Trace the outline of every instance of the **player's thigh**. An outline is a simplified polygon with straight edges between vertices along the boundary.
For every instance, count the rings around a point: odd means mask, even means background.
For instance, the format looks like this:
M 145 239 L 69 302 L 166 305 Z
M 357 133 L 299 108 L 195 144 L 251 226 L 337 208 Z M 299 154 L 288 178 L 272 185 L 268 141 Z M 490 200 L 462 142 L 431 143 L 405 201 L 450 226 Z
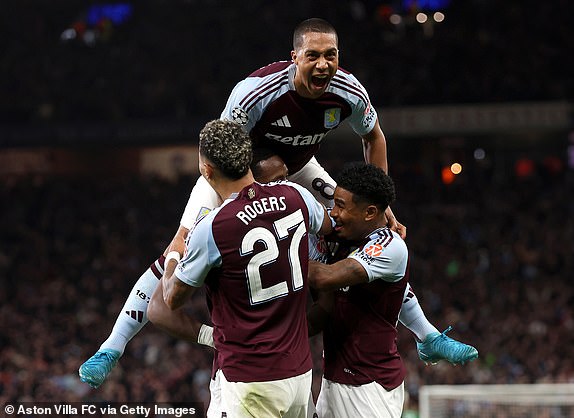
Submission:
M 195 223 L 208 213 L 213 209 L 221 204 L 220 198 L 215 191 L 201 175 L 192 189 L 186 206 L 180 222 L 181 225 L 189 230 L 192 230 Z
M 288 177 L 288 180 L 301 185 L 311 192 L 318 201 L 329 207 L 333 207 L 333 197 L 336 184 L 332 177 L 327 172 L 317 161 L 314 156 L 303 168 L 294 174 Z
M 382 386 L 374 382 L 367 384 L 358 386 L 341 384 L 329 381 L 323 378 L 321 389 L 317 402 L 317 411 L 319 418 L 342 418 L 359 416 L 363 418 L 400 418 L 402 413 L 404 401 L 404 383 L 390 391 L 385 390 Z
M 222 411 L 229 418 L 257 417 L 266 418 L 282 416 L 286 418 L 306 418 L 309 405 L 309 395 L 311 388 L 312 375 L 310 371 L 301 375 L 286 379 L 262 382 L 229 382 L 221 372 L 221 399 Z

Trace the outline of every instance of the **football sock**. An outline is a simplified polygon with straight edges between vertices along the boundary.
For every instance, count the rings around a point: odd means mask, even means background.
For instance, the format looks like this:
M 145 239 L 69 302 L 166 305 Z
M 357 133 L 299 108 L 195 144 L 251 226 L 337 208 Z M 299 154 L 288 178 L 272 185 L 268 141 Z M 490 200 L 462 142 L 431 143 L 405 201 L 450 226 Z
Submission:
M 127 344 L 143 327 L 148 322 L 147 313 L 147 308 L 150 299 L 155 289 L 159 283 L 159 279 L 163 273 L 163 267 L 157 260 L 152 266 L 145 271 L 135 284 L 130 293 L 121 311 L 109 336 L 101 345 L 99 349 L 111 349 L 116 350 L 123 354 L 125 348 Z
M 422 342 L 429 333 L 439 332 L 427 319 L 417 298 L 409 284 L 407 284 L 404 296 L 401 310 L 399 314 L 399 321 L 414 334 Z

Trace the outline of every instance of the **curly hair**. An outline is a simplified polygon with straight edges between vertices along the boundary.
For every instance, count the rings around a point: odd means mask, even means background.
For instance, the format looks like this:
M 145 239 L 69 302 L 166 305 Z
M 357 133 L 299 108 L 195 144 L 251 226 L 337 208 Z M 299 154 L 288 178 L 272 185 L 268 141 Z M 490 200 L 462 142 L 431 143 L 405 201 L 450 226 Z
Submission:
M 227 177 L 231 179 L 236 180 L 247 174 L 253 156 L 251 139 L 239 124 L 229 120 L 212 120 L 206 124 L 199 134 L 199 153 L 208 159 Z
M 384 170 L 371 164 L 361 163 L 351 163 L 346 165 L 337 176 L 337 186 L 349 191 L 353 194 L 353 200 L 355 203 L 362 202 L 375 205 L 384 211 L 395 199 L 395 192 L 394 183 L 390 176 L 385 173 Z
M 303 37 L 306 33 L 311 32 L 321 33 L 334 34 L 336 38 L 338 44 L 338 38 L 336 30 L 330 23 L 320 18 L 310 18 L 298 24 L 294 31 L 293 36 L 293 49 L 296 50 L 302 46 L 303 42 Z

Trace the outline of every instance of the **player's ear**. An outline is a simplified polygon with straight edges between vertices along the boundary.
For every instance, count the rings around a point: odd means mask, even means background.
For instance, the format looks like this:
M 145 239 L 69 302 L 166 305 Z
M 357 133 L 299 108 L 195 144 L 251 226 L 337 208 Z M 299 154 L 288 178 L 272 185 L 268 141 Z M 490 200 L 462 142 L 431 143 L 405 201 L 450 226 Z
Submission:
M 291 58 L 293 62 L 295 62 L 297 57 L 297 54 L 295 50 L 292 50 L 291 53 Z
M 379 217 L 380 212 L 377 206 L 375 205 L 368 205 L 365 209 L 365 221 L 370 221 L 374 220 L 378 215 Z
M 201 171 L 203 176 L 208 180 L 213 177 L 214 169 L 214 168 L 209 162 L 205 161 L 204 161 L 201 163 L 203 166 Z

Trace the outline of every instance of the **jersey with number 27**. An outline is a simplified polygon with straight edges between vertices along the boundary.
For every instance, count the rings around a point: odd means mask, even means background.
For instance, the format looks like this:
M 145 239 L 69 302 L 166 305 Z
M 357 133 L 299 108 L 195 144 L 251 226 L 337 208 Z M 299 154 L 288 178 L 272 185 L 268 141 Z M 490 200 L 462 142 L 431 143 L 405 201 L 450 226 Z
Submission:
M 274 150 L 285 162 L 291 175 L 296 173 L 314 156 L 329 131 L 337 127 L 346 119 L 357 134 L 364 135 L 372 130 L 378 117 L 370 101 L 367 92 L 360 82 L 351 73 L 339 68 L 322 96 L 316 99 L 303 98 L 297 93 L 293 82 L 296 71 L 295 63 L 281 61 L 266 66 L 254 72 L 235 86 L 221 115 L 221 119 L 233 120 L 242 125 L 252 138 L 256 147 L 265 147 Z
M 253 183 L 215 209 L 197 224 L 187 243 L 187 253 L 179 264 L 175 273 L 180 280 L 194 287 L 206 286 L 212 322 L 214 327 L 214 344 L 218 353 L 217 364 L 228 381 L 254 382 L 284 379 L 305 373 L 312 368 L 312 364 L 307 334 L 306 305 L 308 293 L 308 234 L 317 232 L 321 227 L 325 213 L 323 208 L 305 188 L 290 182 L 263 184 Z

